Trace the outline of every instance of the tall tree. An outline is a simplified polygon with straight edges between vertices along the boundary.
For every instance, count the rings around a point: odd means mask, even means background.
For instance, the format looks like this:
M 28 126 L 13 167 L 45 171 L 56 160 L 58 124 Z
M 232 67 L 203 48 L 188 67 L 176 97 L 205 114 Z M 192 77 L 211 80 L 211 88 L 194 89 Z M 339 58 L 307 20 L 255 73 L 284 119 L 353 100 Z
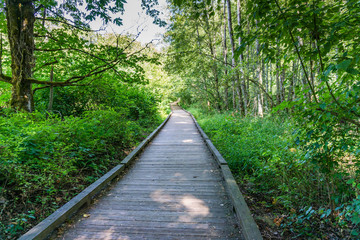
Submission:
M 121 24 L 121 18 L 111 18 L 111 14 L 119 14 L 123 12 L 125 0 L 102 0 L 98 1 L 86 0 L 80 0 L 76 1 L 66 0 L 59 2 L 55 0 L 0 0 L 0 15 L 5 13 L 6 17 L 7 33 L 10 45 L 11 59 L 11 76 L 5 75 L 1 72 L 0 81 L 12 84 L 12 91 L 11 104 L 12 108 L 16 110 L 32 112 L 34 108 L 33 90 L 32 85 L 37 84 L 48 86 L 68 86 L 76 84 L 85 79 L 96 76 L 106 71 L 114 68 L 120 61 L 120 54 L 116 58 L 106 59 L 102 59 L 102 64 L 94 66 L 85 73 L 65 79 L 61 82 L 35 79 L 33 70 L 36 65 L 36 59 L 33 53 L 37 50 L 35 38 L 39 37 L 43 39 L 39 41 L 42 42 L 51 40 L 58 43 L 67 41 L 63 38 L 70 36 L 67 31 L 80 31 L 87 32 L 91 31 L 88 22 L 95 20 L 101 20 L 105 25 L 111 21 L 119 25 Z M 142 0 L 143 7 L 147 9 L 147 13 L 153 16 L 156 23 L 163 25 L 163 22 L 158 18 L 159 12 L 152 9 L 153 5 L 157 3 L 157 0 Z M 70 27 L 64 31 L 65 35 L 60 34 L 55 37 L 52 32 L 58 30 L 53 28 L 46 29 L 45 22 Z M 84 51 L 81 46 L 75 50 Z M 55 52 L 54 48 L 49 52 Z M 57 49 L 63 52 L 64 49 Z M 52 60 L 48 60 L 47 64 Z
M 228 18 L 228 22 L 229 36 L 231 45 L 232 55 L 232 66 L 234 71 L 235 79 L 233 84 L 233 88 L 237 90 L 236 91 L 238 98 L 238 106 L 241 112 L 241 113 L 245 114 L 245 108 L 243 100 L 243 96 L 240 89 L 239 82 L 239 74 L 236 68 L 237 64 L 235 54 L 235 41 L 233 31 L 232 16 L 231 1 L 227 0 Z M 233 105 L 235 105 L 235 96 L 233 96 Z

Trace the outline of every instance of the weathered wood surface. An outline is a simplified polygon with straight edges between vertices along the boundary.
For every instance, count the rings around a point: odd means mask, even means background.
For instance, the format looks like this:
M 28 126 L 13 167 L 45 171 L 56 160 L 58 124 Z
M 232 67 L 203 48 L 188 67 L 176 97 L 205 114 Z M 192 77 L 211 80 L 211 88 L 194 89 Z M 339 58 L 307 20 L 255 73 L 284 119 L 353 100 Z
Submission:
M 33 240 L 44 239 L 66 220 L 70 217 L 77 211 L 86 203 L 90 203 L 93 197 L 101 191 L 108 184 L 125 169 L 125 166 L 129 165 L 135 158 L 146 146 L 156 135 L 162 128 L 170 118 L 171 113 L 157 129 L 156 129 L 133 150 L 119 165 L 115 167 L 80 193 L 75 197 L 48 217 L 19 238 L 19 240 Z
M 59 239 L 184 239 L 243 239 L 241 231 L 238 227 L 237 220 L 232 210 L 232 206 L 225 190 L 220 169 L 215 161 L 198 131 L 191 117 L 184 111 L 177 109 L 164 127 L 143 152 L 129 172 L 102 198 L 87 211 L 88 217 L 80 219 Z

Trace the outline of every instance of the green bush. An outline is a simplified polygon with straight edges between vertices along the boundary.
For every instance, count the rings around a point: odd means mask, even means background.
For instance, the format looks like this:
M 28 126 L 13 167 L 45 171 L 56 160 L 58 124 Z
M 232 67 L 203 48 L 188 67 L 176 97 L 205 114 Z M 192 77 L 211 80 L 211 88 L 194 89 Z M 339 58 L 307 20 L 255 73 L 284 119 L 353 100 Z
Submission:
M 136 122 L 128 118 L 128 114 L 111 110 L 86 111 L 81 117 L 68 116 L 62 119 L 57 115 L 48 115 L 37 113 L 31 114 L 4 112 L 0 120 L 0 198 L 6 200 L 5 214 L 1 216 L 0 233 L 0 238 L 17 236 L 32 224 L 46 216 L 105 173 L 112 167 L 119 163 L 125 155 L 125 151 L 137 144 L 149 132 L 148 127 L 152 128 L 159 123 L 157 113 L 152 110 L 147 116 L 143 115 L 143 121 Z M 34 211 L 31 215 L 28 211 Z
M 357 172 L 353 165 L 339 164 L 339 167 L 333 167 L 331 176 L 314 161 L 314 156 L 309 155 L 308 147 L 300 142 L 302 131 L 296 130 L 299 126 L 290 118 L 286 116 L 277 117 L 273 116 L 268 116 L 264 118 L 242 118 L 233 113 L 217 114 L 194 108 L 188 109 L 193 113 L 201 126 L 227 161 L 236 178 L 245 185 L 250 185 L 253 193 L 262 195 L 272 205 L 281 206 L 284 216 L 288 216 L 283 225 L 284 231 L 289 231 L 300 237 L 323 237 L 318 231 L 308 231 L 308 229 L 325 224 L 342 228 L 342 237 L 349 233 L 348 229 L 354 228 L 351 234 L 357 234 L 356 226 L 360 223 L 358 194 L 360 187 L 355 178 L 349 178 L 349 172 Z M 307 212 L 310 207 L 316 210 Z M 328 214 L 327 216 L 323 216 L 325 209 Z M 315 157 L 319 156 L 317 151 Z

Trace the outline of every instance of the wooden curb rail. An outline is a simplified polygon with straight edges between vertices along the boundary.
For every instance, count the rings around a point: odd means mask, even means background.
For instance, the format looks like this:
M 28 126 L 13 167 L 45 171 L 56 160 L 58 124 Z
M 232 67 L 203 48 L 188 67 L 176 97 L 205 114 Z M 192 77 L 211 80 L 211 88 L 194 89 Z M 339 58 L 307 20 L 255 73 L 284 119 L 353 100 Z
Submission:
M 122 172 L 135 158 L 146 146 L 156 135 L 163 127 L 171 117 L 172 113 L 171 112 L 161 125 L 160 125 L 144 140 L 125 158 L 121 162 L 120 164 L 115 167 L 103 176 L 81 192 L 60 208 L 52 214 L 19 238 L 19 240 L 45 239 L 47 237 L 58 227 L 67 219 L 70 217 L 86 203 L 90 203 L 91 199 L 105 187 L 108 183 Z
M 209 149 L 216 160 L 221 170 L 225 183 L 226 189 L 233 205 L 236 214 L 239 221 L 239 224 L 242 229 L 242 233 L 246 240 L 259 240 L 263 239 L 258 227 L 254 220 L 248 207 L 242 194 L 239 189 L 237 184 L 225 160 L 202 129 L 193 115 L 189 112 L 185 110 L 192 118 L 194 122 L 205 142 Z

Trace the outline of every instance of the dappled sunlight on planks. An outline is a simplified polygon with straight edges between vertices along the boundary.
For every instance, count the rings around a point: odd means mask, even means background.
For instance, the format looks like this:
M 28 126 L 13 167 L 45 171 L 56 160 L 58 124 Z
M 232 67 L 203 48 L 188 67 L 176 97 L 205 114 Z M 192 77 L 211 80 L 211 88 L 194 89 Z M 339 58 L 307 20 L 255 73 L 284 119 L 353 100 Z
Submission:
M 181 203 L 187 208 L 188 212 L 189 215 L 194 217 L 195 216 L 208 216 L 210 212 L 209 209 L 209 207 L 205 204 L 203 200 L 197 198 L 191 195 L 185 195 L 185 196 L 181 198 Z
M 60 239 L 123 239 L 127 240 L 144 239 L 243 239 L 232 211 L 230 202 L 226 194 L 219 169 L 189 115 L 183 111 L 176 110 L 166 125 L 147 147 L 130 171 L 114 186 L 112 190 L 87 212 L 90 216 L 79 221 Z
M 204 201 L 192 195 L 188 194 L 181 195 L 177 196 L 167 194 L 166 191 L 159 189 L 160 190 L 153 191 L 150 195 L 151 199 L 156 202 L 161 203 L 171 202 L 178 203 L 175 205 L 179 206 L 177 210 L 182 211 L 181 215 L 179 217 L 180 222 L 190 222 L 194 222 L 194 217 L 203 216 L 205 217 L 210 215 L 210 210 Z

